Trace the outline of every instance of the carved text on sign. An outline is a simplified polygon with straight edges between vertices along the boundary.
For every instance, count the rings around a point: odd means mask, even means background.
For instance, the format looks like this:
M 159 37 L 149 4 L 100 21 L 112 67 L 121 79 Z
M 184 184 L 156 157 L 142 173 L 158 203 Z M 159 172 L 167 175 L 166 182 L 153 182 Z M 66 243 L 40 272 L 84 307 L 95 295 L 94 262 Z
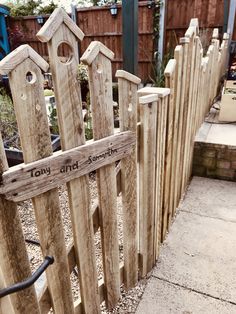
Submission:
M 105 138 L 100 140 L 94 141 L 78 147 L 62 152 L 55 152 L 53 155 L 34 162 L 26 164 L 22 164 L 10 168 L 10 169 L 3 173 L 0 185 L 0 194 L 4 195 L 6 199 L 15 201 L 16 202 L 28 199 L 45 192 L 69 181 L 89 173 L 109 164 L 116 162 L 129 155 L 134 149 L 136 142 L 136 137 L 134 133 L 130 131 L 126 131 Z

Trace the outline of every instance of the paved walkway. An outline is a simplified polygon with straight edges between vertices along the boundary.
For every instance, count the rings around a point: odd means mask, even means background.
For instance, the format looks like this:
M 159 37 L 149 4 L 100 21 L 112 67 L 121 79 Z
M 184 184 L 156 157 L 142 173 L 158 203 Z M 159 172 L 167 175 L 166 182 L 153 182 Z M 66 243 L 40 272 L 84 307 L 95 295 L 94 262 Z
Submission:
M 161 250 L 159 261 L 153 271 L 137 310 L 136 314 L 180 314 L 236 314 L 236 183 L 197 177 L 194 177 L 191 183 L 183 203 L 180 207 L 177 217 Z

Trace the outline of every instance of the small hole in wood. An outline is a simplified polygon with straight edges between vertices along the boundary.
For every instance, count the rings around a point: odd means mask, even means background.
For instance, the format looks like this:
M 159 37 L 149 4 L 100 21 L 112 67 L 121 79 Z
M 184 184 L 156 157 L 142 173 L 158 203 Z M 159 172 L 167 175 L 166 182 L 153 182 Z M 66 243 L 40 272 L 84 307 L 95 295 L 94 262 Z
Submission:
M 62 64 L 67 64 L 71 63 L 71 62 L 73 58 L 74 52 L 73 54 L 73 49 L 68 43 L 64 42 L 63 42 L 59 44 L 57 50 L 57 56 Z
M 231 98 L 234 100 L 236 100 L 236 97 Z
M 102 67 L 101 63 L 100 65 L 99 63 L 97 66 L 97 72 L 100 74 L 103 72 Z
M 27 98 L 27 96 L 23 93 L 21 93 L 21 96 L 20 96 L 22 100 L 26 100 Z
M 132 112 L 132 103 L 129 103 L 128 106 L 128 112 Z
M 26 80 L 28 83 L 33 84 L 35 83 L 37 79 L 36 74 L 32 71 L 28 71 L 26 74 Z

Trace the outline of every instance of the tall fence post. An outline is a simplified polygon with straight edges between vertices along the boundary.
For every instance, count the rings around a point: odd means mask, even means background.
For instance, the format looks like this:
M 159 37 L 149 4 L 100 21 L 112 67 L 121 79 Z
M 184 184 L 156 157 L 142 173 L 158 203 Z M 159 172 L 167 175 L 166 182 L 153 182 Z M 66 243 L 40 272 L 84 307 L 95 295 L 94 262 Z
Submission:
M 60 137 L 63 151 L 85 144 L 85 139 L 82 110 L 82 104 L 79 84 L 77 78 L 77 67 L 79 62 L 78 58 L 77 41 L 83 39 L 83 33 L 72 21 L 63 9 L 56 9 L 47 22 L 39 32 L 38 37 L 43 41 L 48 42 L 48 49 L 50 58 L 50 62 L 53 78 L 59 123 Z M 76 260 L 79 270 L 82 304 L 83 310 L 87 313 L 100 313 L 100 307 L 94 245 L 94 235 L 92 221 L 92 214 L 90 208 L 90 197 L 88 176 L 86 175 L 68 182 L 67 185 L 72 222 Z M 66 62 L 62 62 L 58 56 L 58 47 L 63 43 L 67 45 L 71 48 L 71 54 Z
M 123 214 L 124 257 L 124 283 L 127 289 L 129 289 L 135 285 L 138 279 L 138 230 L 137 195 L 137 151 L 136 147 L 132 154 L 128 157 L 121 160 L 121 182 L 122 192 Z M 137 131 L 137 110 L 138 100 L 137 93 L 138 85 L 141 81 L 139 78 L 125 71 L 119 70 L 115 73 L 118 79 L 119 99 L 120 125 L 120 131 L 133 131 L 136 135 Z
M 182 130 L 183 108 L 181 105 L 182 80 L 183 55 L 183 48 L 181 45 L 177 45 L 174 52 L 174 57 L 176 61 L 175 82 L 175 98 L 174 96 L 175 110 L 174 130 L 173 132 L 174 136 L 173 140 L 173 144 L 176 148 L 173 148 L 172 173 L 171 186 L 171 190 L 174 189 L 173 194 L 174 194 L 174 198 L 172 212 L 172 218 L 174 215 L 176 207 L 177 208 L 179 201 L 178 193 L 179 181 L 180 172 L 181 156 Z
M 115 163 L 101 168 L 97 171 L 97 180 L 99 200 L 99 215 L 101 230 L 101 235 L 103 251 L 103 263 L 104 277 L 106 289 L 106 304 L 109 309 L 115 306 L 120 296 L 119 256 L 118 234 L 117 225 L 117 199 L 116 201 L 117 193 L 116 180 Z M 90 90 L 93 125 L 93 131 L 94 141 L 110 135 L 114 134 L 113 104 L 112 95 L 112 76 L 111 61 L 114 57 L 113 52 L 99 42 L 92 42 L 81 58 L 82 62 L 88 65 L 89 73 L 89 84 Z
M 154 222 L 155 218 L 154 214 L 155 210 L 155 181 L 156 147 L 157 125 L 157 117 L 158 95 L 150 94 L 150 95 L 139 97 L 140 127 L 140 132 L 139 139 L 140 143 L 139 150 L 139 164 L 140 162 L 139 171 L 139 208 L 140 246 L 140 252 L 141 256 L 140 265 L 141 276 L 145 276 L 152 268 L 154 264 L 154 238 L 155 230 Z
M 1 66 L 1 70 L 8 74 L 12 93 L 16 116 L 25 164 L 52 155 L 51 139 L 49 129 L 43 90 L 43 78 L 42 71 L 48 70 L 48 65 L 29 45 L 24 45 L 14 51 L 5 58 L 4 62 Z M 44 256 L 49 255 L 54 257 L 55 263 L 48 268 L 46 272 L 49 288 L 53 303 L 53 307 L 55 311 L 70 311 L 72 314 L 74 310 L 73 304 L 69 270 L 67 262 L 67 257 L 61 216 L 59 202 L 59 195 L 56 188 L 32 199 L 40 240 L 42 252 Z
M 20 218 L 16 204 L 10 201 L 5 200 L 3 196 L 0 196 L 0 275 L 0 280 L 1 288 L 23 281 L 31 275 L 30 266 L 25 244 Z M 30 287 L 27 289 L 16 293 L 2 299 L 0 299 L 0 313 L 4 314 L 9 313 L 26 314 L 30 313 L 35 314 L 39 314 L 40 312 L 36 294 L 34 287 Z M 8 168 L 7 160 L 5 153 L 1 133 L 0 135 L 0 177 Z M 0 72 L 3 73 L 1 66 L 2 64 L 0 61 Z
M 173 136 L 174 122 L 175 108 L 174 104 L 175 88 L 175 82 L 174 77 L 175 73 L 176 61 L 175 59 L 170 59 L 166 67 L 164 72 L 165 78 L 165 86 L 170 89 L 170 93 L 168 106 L 167 119 L 166 145 L 165 160 L 165 165 L 164 188 L 163 211 L 162 236 L 163 240 L 169 227 L 169 218 L 172 214 L 172 201 L 171 186 L 172 168 L 171 163 L 172 165 L 172 159 L 174 158 L 173 153 Z

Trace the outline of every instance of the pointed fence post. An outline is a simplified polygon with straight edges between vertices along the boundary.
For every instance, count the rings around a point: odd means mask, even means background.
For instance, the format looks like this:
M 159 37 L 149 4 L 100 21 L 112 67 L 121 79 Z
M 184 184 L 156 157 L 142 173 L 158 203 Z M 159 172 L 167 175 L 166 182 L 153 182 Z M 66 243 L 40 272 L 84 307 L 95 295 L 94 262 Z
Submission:
M 162 236 L 164 240 L 167 231 L 169 228 L 169 218 L 172 214 L 172 205 L 171 182 L 171 177 L 173 176 L 172 169 L 172 161 L 173 157 L 174 157 L 172 153 L 173 149 L 173 135 L 174 121 L 175 109 L 174 105 L 175 83 L 174 78 L 176 63 L 176 59 L 170 59 L 166 67 L 164 72 L 165 78 L 165 86 L 170 89 L 170 93 L 168 107 L 167 119 L 168 123 L 167 127 L 166 140 L 165 172 L 164 183 L 164 188 L 163 211 L 163 221 Z
M 7 56 L 1 64 L 0 71 L 5 74 L 8 74 L 12 93 L 23 153 L 25 164 L 52 155 L 51 139 L 49 129 L 43 90 L 43 78 L 42 71 L 48 70 L 48 65 L 29 45 L 23 45 Z M 74 308 L 70 280 L 70 276 L 67 258 L 65 242 L 59 203 L 59 196 L 57 188 L 32 198 L 43 256 L 49 255 L 53 256 L 55 260 L 54 264 L 49 267 L 46 272 L 50 293 L 54 310 L 57 313 L 74 313 Z
M 69 17 L 64 10 L 60 8 L 55 10 L 48 20 L 38 33 L 37 36 L 40 40 L 48 43 L 48 48 L 56 101 L 62 150 L 67 150 L 85 144 L 85 139 L 80 88 L 77 78 L 78 72 L 78 53 L 77 44 L 78 40 L 82 40 L 84 35 L 80 29 Z M 92 215 L 90 207 L 90 197 L 88 175 L 72 180 L 67 184 L 73 231 L 76 259 L 79 270 L 81 292 L 82 306 L 84 312 L 90 314 L 100 313 L 100 303 L 98 289 L 98 282 L 95 258 L 94 237 L 92 221 Z M 58 53 L 58 49 L 63 42 L 68 47 L 70 54 L 68 60 L 60 60 Z
M 174 146 L 176 142 L 176 148 L 173 153 L 174 157 L 172 167 L 173 175 L 172 179 L 174 180 L 174 200 L 173 207 L 172 216 L 174 216 L 175 211 L 179 203 L 179 190 L 180 182 L 179 178 L 181 174 L 180 168 L 181 160 L 181 150 L 182 136 L 183 114 L 184 109 L 183 107 L 183 103 L 181 103 L 182 81 L 183 76 L 182 72 L 183 64 L 183 48 L 181 45 L 177 45 L 174 52 L 174 57 L 176 61 L 175 83 L 176 87 L 175 97 L 174 101 L 175 105 L 175 111 L 174 134 Z M 171 187 L 173 183 L 171 179 Z
M 138 220 L 137 213 L 137 152 L 136 148 L 130 156 L 121 160 L 121 179 L 123 210 L 123 214 L 124 256 L 124 282 L 127 290 L 135 285 L 138 279 L 138 228 L 137 224 Z M 120 127 L 120 131 L 127 131 L 129 130 L 137 133 L 137 108 L 138 100 L 137 93 L 138 85 L 141 81 L 139 78 L 123 70 L 119 70 L 115 73 L 118 79 L 119 99 Z
M 101 227 L 101 233 L 103 252 L 103 260 L 104 278 L 106 290 L 106 304 L 109 309 L 115 306 L 120 296 L 119 260 L 118 232 L 117 225 L 117 189 L 116 184 L 115 163 L 101 168 L 97 172 L 97 181 L 99 197 L 99 215 Z M 92 113 L 93 125 L 93 131 L 94 141 L 110 135 L 114 133 L 113 103 L 112 96 L 112 74 L 111 61 L 114 57 L 114 53 L 101 43 L 96 41 L 91 43 L 81 58 L 82 62 L 88 65 L 89 71 L 89 81 Z
M 23 232 L 18 211 L 16 204 L 10 201 L 6 201 L 3 196 L 0 196 L 0 272 L 0 289 L 22 281 L 31 276 L 30 266 L 25 244 Z M 7 313 L 12 314 L 26 314 L 30 313 L 35 314 L 39 314 L 40 312 L 36 294 L 34 287 L 32 286 L 27 289 L 0 299 L 0 313 L 3 314 Z M 2 138 L 0 133 L 0 177 L 8 168 L 8 166 L 3 144 Z M 0 62 L 0 70 L 1 74 L 1 66 L 2 62 Z M 3 282 L 5 286 L 2 286 Z
M 166 138 L 167 115 L 168 107 L 168 100 L 170 92 L 170 88 L 145 87 L 137 91 L 139 96 L 143 96 L 147 95 L 154 94 L 158 95 L 159 99 L 159 103 L 157 107 L 157 126 L 156 130 L 157 134 L 156 141 L 156 150 L 155 173 L 155 197 L 154 228 L 155 234 L 154 232 L 153 258 L 155 263 L 158 257 L 160 244 L 162 240 L 162 210 L 163 206 L 164 184 L 164 174 L 165 160 Z M 144 143 L 140 141 L 139 148 L 140 154 Z M 141 175 L 140 173 L 139 184 L 141 184 Z M 142 232 L 139 237 L 142 242 Z M 141 200 L 139 206 L 141 211 Z M 146 186 L 146 191 L 150 187 Z M 140 223 L 142 224 L 142 220 Z
M 154 225 L 155 217 L 155 177 L 156 151 L 157 121 L 157 117 L 158 95 L 151 94 L 149 95 L 140 97 L 139 102 L 140 106 L 139 110 L 140 114 L 140 149 L 139 153 L 140 171 L 139 181 L 140 197 L 139 203 L 140 205 L 140 248 L 141 260 L 140 266 L 141 276 L 144 277 L 152 268 L 154 264 L 154 245 L 155 223 Z

